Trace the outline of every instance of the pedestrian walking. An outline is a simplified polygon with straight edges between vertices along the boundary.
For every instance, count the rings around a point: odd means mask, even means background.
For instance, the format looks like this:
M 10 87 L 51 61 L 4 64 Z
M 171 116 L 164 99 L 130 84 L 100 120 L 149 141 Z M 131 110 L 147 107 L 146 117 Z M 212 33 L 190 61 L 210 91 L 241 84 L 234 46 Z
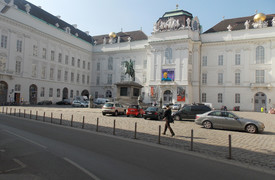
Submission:
M 162 119 L 166 121 L 164 131 L 162 134 L 165 135 L 166 133 L 167 128 L 170 130 L 172 138 L 175 134 L 170 126 L 170 123 L 174 121 L 173 120 L 171 114 L 172 113 L 171 109 L 169 105 L 166 105 L 166 109 L 164 113 L 164 119 Z

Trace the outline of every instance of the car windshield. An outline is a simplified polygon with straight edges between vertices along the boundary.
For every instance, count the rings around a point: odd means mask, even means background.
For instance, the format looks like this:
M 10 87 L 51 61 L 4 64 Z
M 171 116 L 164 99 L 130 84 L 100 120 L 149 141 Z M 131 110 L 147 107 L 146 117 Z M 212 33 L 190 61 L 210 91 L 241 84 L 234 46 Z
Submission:
M 130 105 L 129 108 L 133 108 L 137 109 L 139 107 L 136 105 Z
M 157 107 L 149 107 L 145 110 L 150 111 L 157 111 Z
M 113 104 L 109 103 L 107 103 L 103 106 L 108 107 L 113 107 Z

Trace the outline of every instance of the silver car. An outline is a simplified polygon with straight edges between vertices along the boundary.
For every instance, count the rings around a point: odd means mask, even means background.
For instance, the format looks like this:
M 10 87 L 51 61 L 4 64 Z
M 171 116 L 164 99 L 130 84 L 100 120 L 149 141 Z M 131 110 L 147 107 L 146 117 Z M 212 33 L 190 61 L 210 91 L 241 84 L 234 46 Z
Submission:
M 108 102 L 104 104 L 102 108 L 102 113 L 103 115 L 110 114 L 117 116 L 117 115 L 121 114 L 125 115 L 126 113 L 126 108 L 122 105 L 118 103 L 114 102 Z
M 208 129 L 214 128 L 221 129 L 242 130 L 252 133 L 263 132 L 265 127 L 263 123 L 255 120 L 247 119 L 239 117 L 233 113 L 231 112 L 215 110 L 216 111 L 210 111 L 203 114 L 197 114 L 196 116 L 195 123 L 204 127 Z

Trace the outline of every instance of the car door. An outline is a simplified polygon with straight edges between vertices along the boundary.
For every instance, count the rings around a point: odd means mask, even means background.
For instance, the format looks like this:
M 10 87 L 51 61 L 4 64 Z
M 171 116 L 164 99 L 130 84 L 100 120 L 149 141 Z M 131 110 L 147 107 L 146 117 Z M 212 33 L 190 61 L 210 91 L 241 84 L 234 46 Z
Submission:
M 228 129 L 238 129 L 236 130 L 242 129 L 242 125 L 238 118 L 239 117 L 237 117 L 233 114 L 229 112 L 224 112 L 225 119 L 227 126 Z
M 191 106 L 187 106 L 183 108 L 178 114 L 180 115 L 181 119 L 184 119 L 189 118 L 190 115 L 189 115 L 191 111 Z
M 215 111 L 208 114 L 208 119 L 211 121 L 214 128 L 222 128 L 225 120 L 225 117 L 223 116 L 221 111 Z

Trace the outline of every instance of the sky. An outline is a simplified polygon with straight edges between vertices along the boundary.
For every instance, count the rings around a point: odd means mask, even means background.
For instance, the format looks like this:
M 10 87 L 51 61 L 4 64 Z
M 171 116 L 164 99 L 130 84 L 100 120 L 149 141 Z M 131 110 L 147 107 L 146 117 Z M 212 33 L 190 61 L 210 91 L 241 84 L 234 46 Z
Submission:
M 275 0 L 196 0 L 79 0 L 75 1 L 63 0 L 27 0 L 31 3 L 37 6 L 41 6 L 41 8 L 54 15 L 60 15 L 62 20 L 63 20 L 70 24 L 77 24 L 77 28 L 83 31 L 89 31 L 92 36 L 107 34 L 111 32 L 124 32 L 142 30 L 148 36 L 150 36 L 155 22 L 166 12 L 171 11 L 176 9 L 176 5 L 178 4 L 178 8 L 192 13 L 193 17 L 198 17 L 203 28 L 203 32 L 207 30 L 223 20 L 223 18 L 228 19 L 255 15 L 255 12 L 267 14 L 275 14 Z

